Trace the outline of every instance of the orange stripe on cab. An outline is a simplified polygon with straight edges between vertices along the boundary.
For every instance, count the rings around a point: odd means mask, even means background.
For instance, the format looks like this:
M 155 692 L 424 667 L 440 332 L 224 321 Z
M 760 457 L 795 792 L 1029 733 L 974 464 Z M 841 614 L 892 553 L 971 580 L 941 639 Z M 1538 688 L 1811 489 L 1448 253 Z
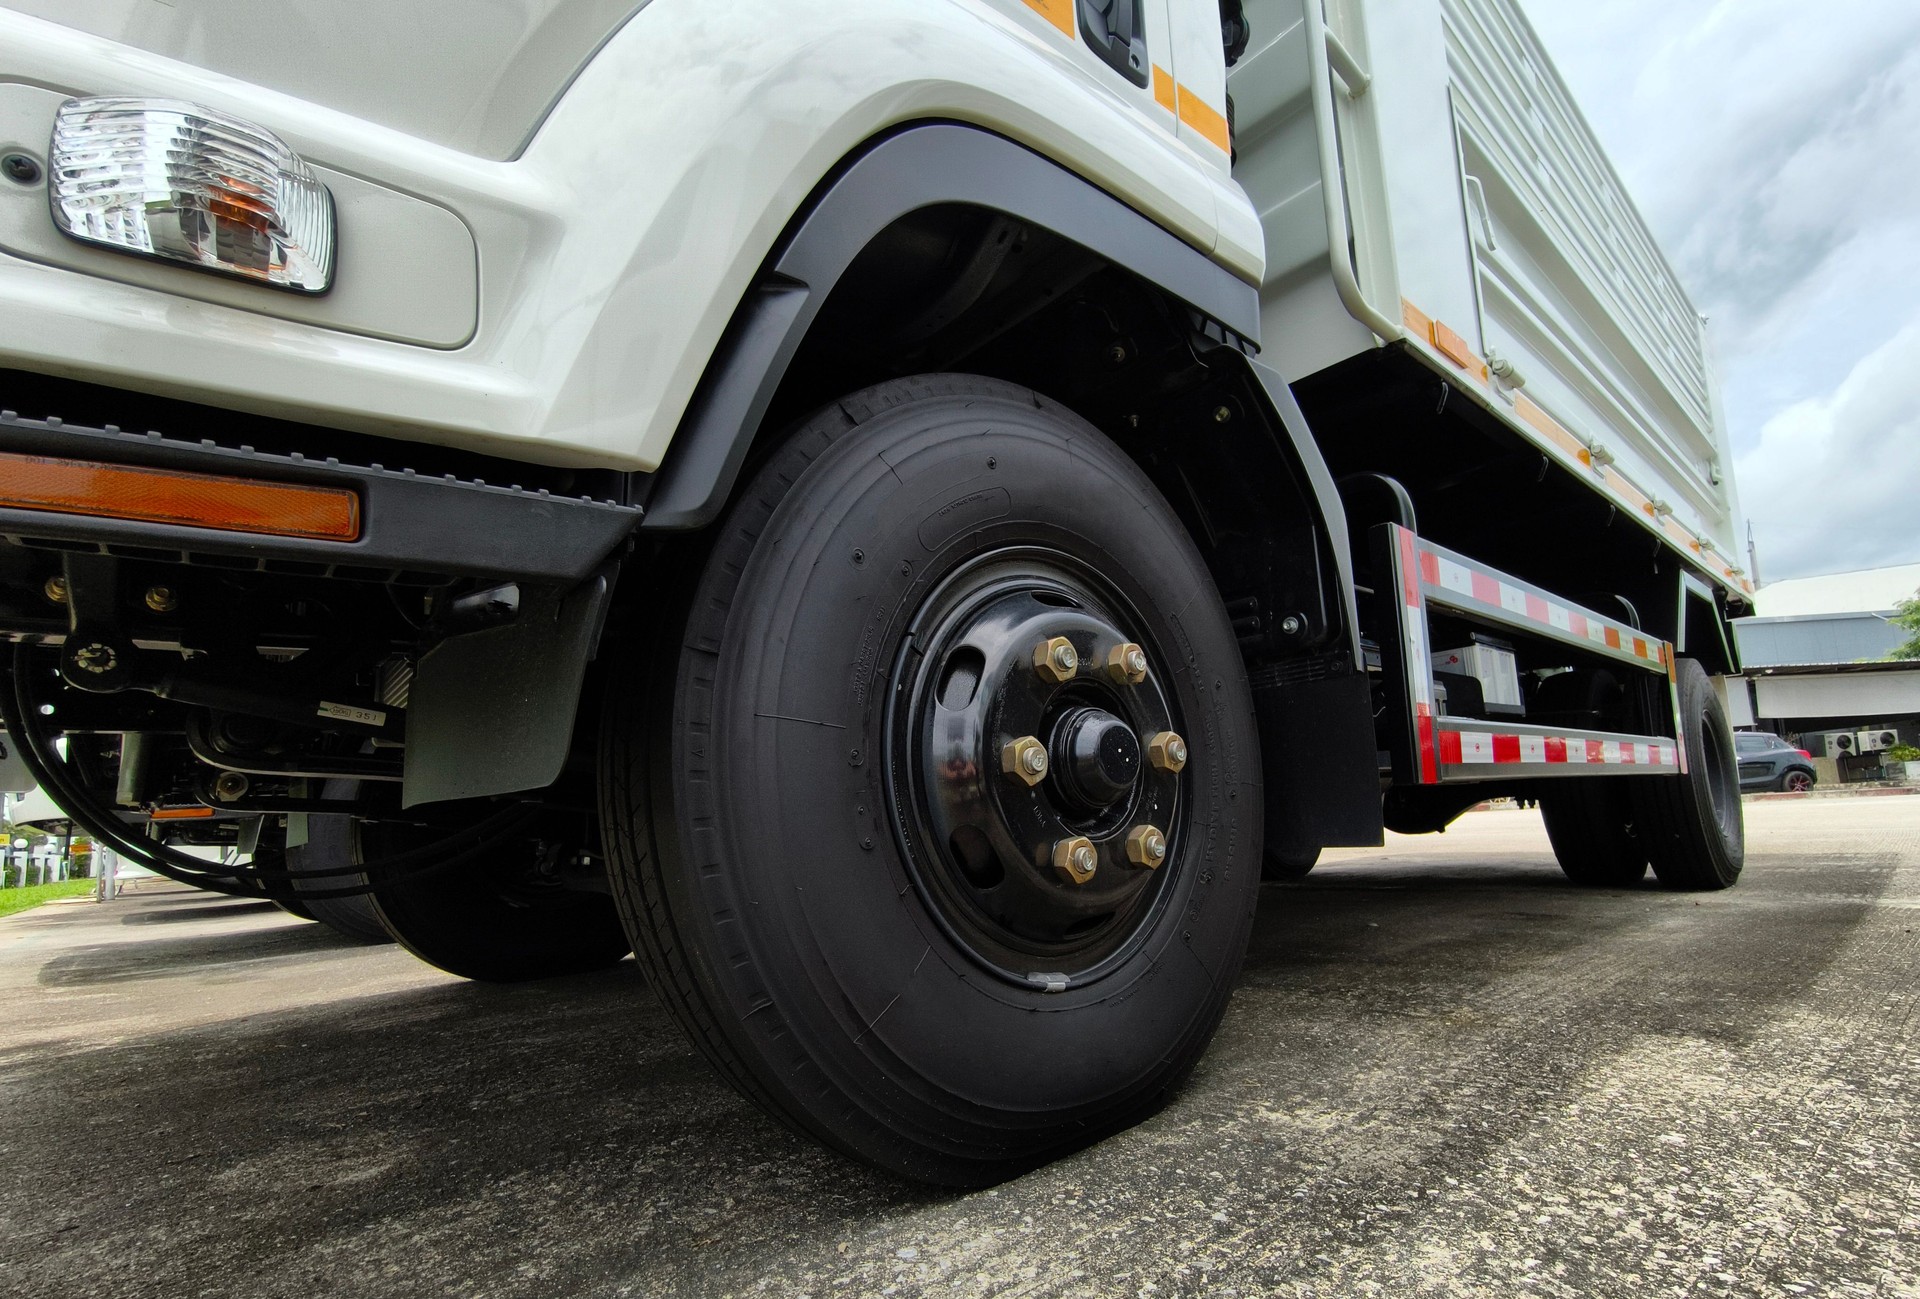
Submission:
M 1152 65 L 1152 87 L 1154 99 L 1159 106 L 1170 113 L 1177 113 L 1175 84 L 1172 75 L 1165 69 L 1157 65 Z
M 1028 6 L 1040 14 L 1072 40 L 1076 34 L 1076 22 L 1073 0 L 1025 0 Z
M 1231 144 L 1226 118 L 1182 84 L 1177 86 L 1177 115 L 1181 121 L 1224 152 L 1230 152 Z

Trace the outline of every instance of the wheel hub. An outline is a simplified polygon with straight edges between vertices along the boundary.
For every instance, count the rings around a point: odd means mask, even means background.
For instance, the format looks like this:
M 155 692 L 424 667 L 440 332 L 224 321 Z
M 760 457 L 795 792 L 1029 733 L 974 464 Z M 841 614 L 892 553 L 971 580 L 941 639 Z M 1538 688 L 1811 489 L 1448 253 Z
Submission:
M 1140 772 L 1142 757 L 1141 742 L 1124 720 L 1096 706 L 1075 706 L 1060 714 L 1048 745 L 1050 763 L 1065 803 L 1093 812 L 1113 805 L 1132 791 Z
M 1062 555 L 1023 550 L 978 559 L 949 577 L 922 605 L 907 639 L 888 716 L 889 787 L 909 869 L 934 916 L 980 964 L 1013 982 L 1087 981 L 1124 955 L 1167 893 L 1180 839 L 1184 747 L 1171 695 L 1164 688 L 1144 623 L 1104 580 Z M 1164 761 L 1166 736 L 1179 743 L 1180 763 Z

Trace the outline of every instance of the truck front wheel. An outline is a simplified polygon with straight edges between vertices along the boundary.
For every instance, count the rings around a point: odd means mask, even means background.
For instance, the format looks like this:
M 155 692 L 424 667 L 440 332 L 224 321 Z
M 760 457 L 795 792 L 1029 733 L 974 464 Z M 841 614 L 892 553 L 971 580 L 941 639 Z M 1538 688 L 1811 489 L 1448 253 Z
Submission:
M 1144 1117 L 1189 1073 L 1218 1024 L 1244 952 L 1260 875 L 1261 788 L 1250 695 L 1238 649 L 1205 566 L 1164 499 L 1115 445 L 1067 411 L 1023 389 L 973 377 L 939 376 L 888 383 L 841 400 L 804 426 L 773 455 L 720 528 L 694 589 L 678 603 L 685 624 L 619 680 L 602 733 L 602 819 L 615 891 L 656 992 L 719 1071 L 777 1117 L 844 1152 L 909 1177 L 956 1186 L 990 1183 Z

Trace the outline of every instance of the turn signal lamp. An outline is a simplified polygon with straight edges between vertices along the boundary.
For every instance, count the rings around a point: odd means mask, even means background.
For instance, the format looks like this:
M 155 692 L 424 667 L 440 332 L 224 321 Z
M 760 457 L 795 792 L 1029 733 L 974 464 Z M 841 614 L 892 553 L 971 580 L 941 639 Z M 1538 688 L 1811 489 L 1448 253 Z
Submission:
M 303 160 L 269 131 L 222 113 L 179 100 L 118 97 L 68 99 L 58 110 L 50 149 L 49 198 L 55 226 L 75 240 L 311 294 L 325 293 L 332 281 L 336 236 L 332 196 Z
M 0 507 L 16 508 L 280 536 L 337 541 L 356 541 L 361 529 L 359 497 L 351 490 L 5 453 L 0 453 Z

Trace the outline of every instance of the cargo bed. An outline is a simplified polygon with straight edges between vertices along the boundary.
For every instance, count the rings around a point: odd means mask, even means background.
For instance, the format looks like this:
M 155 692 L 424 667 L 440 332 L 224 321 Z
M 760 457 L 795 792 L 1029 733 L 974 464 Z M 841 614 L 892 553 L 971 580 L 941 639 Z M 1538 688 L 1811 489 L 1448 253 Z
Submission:
M 1738 601 L 1753 590 L 1737 559 L 1738 511 L 1705 326 L 1514 0 L 1323 0 L 1247 0 L 1253 42 L 1230 76 L 1236 117 L 1236 177 L 1254 201 L 1266 230 L 1268 265 L 1262 287 L 1264 358 L 1295 383 L 1382 345 L 1402 349 L 1576 477 Z

